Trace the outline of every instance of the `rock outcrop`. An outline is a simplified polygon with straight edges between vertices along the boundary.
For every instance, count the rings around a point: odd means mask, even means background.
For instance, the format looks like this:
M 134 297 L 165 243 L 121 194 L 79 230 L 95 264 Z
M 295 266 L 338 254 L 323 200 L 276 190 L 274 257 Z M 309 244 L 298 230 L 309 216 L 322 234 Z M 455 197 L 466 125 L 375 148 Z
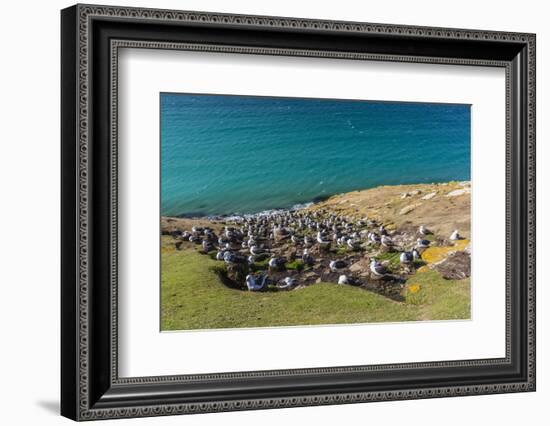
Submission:
M 471 263 L 470 254 L 465 251 L 459 251 L 451 254 L 443 261 L 434 266 L 434 269 L 441 273 L 443 278 L 451 280 L 461 280 L 469 277 L 471 273 Z

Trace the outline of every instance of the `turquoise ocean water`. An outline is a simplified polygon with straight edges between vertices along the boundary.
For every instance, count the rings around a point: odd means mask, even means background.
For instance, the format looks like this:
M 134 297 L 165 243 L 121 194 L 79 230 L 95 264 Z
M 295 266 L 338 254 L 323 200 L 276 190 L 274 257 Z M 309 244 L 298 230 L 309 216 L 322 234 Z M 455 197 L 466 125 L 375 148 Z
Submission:
M 320 199 L 334 194 L 384 185 L 470 180 L 470 159 L 471 117 L 469 105 L 357 101 L 213 95 L 161 94 L 160 100 L 161 128 L 161 214 L 171 216 L 196 216 L 253 213 L 276 208 L 286 208 Z

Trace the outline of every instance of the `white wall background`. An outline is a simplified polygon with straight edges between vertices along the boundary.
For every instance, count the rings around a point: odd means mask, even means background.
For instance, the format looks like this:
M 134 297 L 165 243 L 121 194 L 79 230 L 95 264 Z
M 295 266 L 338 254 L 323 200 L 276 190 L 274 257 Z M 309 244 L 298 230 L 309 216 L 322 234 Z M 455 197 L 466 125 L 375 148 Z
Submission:
M 0 354 L 0 396 L 2 425 L 28 424 L 69 424 L 68 420 L 58 416 L 59 392 L 59 180 L 59 10 L 73 3 L 65 1 L 53 0 L 47 2 L 29 1 L 2 4 L 0 87 L 0 304 L 1 349 Z M 550 160 L 550 150 L 547 141 L 550 129 L 545 119 L 550 113 L 548 82 L 550 74 L 550 28 L 547 24 L 548 11 L 541 0 L 497 1 L 465 0 L 447 3 L 435 0 L 368 2 L 345 0 L 325 2 L 318 0 L 269 0 L 265 1 L 239 0 L 149 0 L 115 1 L 103 0 L 102 4 L 112 4 L 180 9 L 436 26 L 533 32 L 537 33 L 538 185 L 538 390 L 534 393 L 354 405 L 201 415 L 195 416 L 109 421 L 101 424 L 138 424 L 238 425 L 314 423 L 319 425 L 356 424 L 459 425 L 476 424 L 490 419 L 492 424 L 513 425 L 531 421 L 535 424 L 545 424 L 549 416 L 545 409 L 550 399 L 550 316 L 547 312 L 550 302 L 544 261 L 550 254 L 546 240 L 550 236 L 548 223 L 543 219 L 550 217 L 550 172 L 545 163 Z

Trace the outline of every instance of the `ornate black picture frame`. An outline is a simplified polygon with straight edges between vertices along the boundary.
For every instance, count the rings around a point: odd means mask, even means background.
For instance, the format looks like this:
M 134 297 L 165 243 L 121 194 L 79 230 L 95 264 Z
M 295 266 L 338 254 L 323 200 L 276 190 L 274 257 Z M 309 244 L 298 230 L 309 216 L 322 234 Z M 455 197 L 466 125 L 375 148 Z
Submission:
M 529 391 L 535 391 L 535 35 L 517 33 L 254 16 L 83 5 L 76 5 L 61 12 L 62 86 L 62 272 L 61 295 L 62 339 L 61 414 L 75 420 L 85 420 L 255 409 Z M 351 59 L 503 67 L 506 71 L 507 146 L 506 185 L 506 354 L 505 358 L 421 363 L 354 366 L 176 376 L 119 378 L 117 363 L 117 92 L 117 52 L 120 47 L 191 50 Z

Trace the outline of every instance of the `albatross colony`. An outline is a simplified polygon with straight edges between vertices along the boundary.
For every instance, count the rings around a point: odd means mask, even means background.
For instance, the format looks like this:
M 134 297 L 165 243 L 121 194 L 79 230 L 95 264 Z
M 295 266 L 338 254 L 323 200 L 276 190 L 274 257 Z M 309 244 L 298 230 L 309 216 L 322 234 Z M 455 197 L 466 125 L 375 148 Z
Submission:
M 417 273 L 432 269 L 440 271 L 445 279 L 462 279 L 470 276 L 469 219 L 470 187 L 468 182 L 439 184 L 383 187 L 336 196 L 307 208 L 292 210 L 278 210 L 251 215 L 234 216 L 230 218 L 204 218 L 190 219 L 162 218 L 162 233 L 172 240 L 177 250 L 193 249 L 219 262 L 218 274 L 226 286 L 245 291 L 292 291 L 321 282 L 355 286 L 398 300 L 402 297 L 403 289 L 408 278 Z

